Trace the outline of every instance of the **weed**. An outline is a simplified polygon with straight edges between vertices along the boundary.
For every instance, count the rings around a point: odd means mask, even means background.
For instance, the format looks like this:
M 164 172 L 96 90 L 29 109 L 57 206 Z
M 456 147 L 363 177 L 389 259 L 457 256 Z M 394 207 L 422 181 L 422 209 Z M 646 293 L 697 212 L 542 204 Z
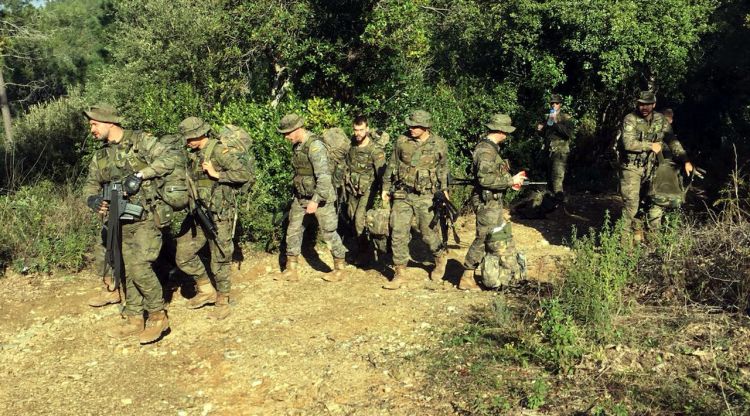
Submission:
M 532 382 L 531 390 L 524 401 L 525 405 L 528 409 L 534 410 L 538 409 L 545 404 L 545 401 L 549 392 L 549 386 L 543 378 L 539 377 Z

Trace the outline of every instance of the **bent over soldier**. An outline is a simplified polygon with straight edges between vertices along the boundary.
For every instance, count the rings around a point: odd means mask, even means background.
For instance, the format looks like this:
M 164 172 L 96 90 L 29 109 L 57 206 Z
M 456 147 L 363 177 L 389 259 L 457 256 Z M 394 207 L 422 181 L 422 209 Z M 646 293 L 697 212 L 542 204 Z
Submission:
M 379 183 L 382 177 L 385 164 L 385 157 L 383 149 L 371 138 L 367 120 L 364 116 L 359 116 L 353 121 L 354 139 L 355 143 L 349 150 L 346 157 L 347 169 L 346 185 L 347 189 L 347 213 L 353 224 L 357 243 L 357 264 L 364 264 L 368 261 L 369 243 L 365 230 L 366 214 L 368 209 L 372 208 Z
M 626 232 L 636 231 L 635 235 L 637 239 L 643 237 L 639 224 L 633 222 L 639 210 L 640 197 L 642 188 L 650 183 L 655 168 L 658 162 L 656 157 L 664 148 L 665 143 L 675 159 L 683 162 L 685 171 L 689 174 L 693 168 L 681 143 L 676 139 L 668 119 L 658 112 L 654 111 L 656 103 L 655 95 L 649 91 L 642 91 L 636 102 L 636 109 L 624 118 L 621 138 L 622 142 L 622 147 L 625 153 L 621 168 L 621 194 L 623 202 L 623 212 L 622 216 Z M 657 226 L 663 214 L 663 208 L 648 201 L 647 214 L 647 221 L 650 227 Z
M 286 235 L 286 269 L 282 275 L 286 280 L 293 281 L 299 280 L 298 269 L 298 258 L 301 252 L 302 241 L 305 228 L 303 222 L 305 215 L 312 214 L 316 217 L 324 240 L 331 251 L 334 263 L 334 270 L 323 277 L 323 280 L 334 282 L 343 279 L 346 250 L 337 231 L 338 217 L 335 208 L 336 194 L 331 181 L 331 173 L 326 146 L 320 137 L 304 128 L 304 118 L 296 114 L 287 114 L 280 120 L 277 132 L 283 135 L 293 146 L 292 164 L 294 169 L 293 186 L 294 199 L 291 204 L 288 218 L 289 222 Z
M 83 189 L 83 194 L 88 196 L 89 207 L 105 216 L 110 206 L 102 196 L 103 190 L 114 183 L 127 183 L 137 184 L 127 197 L 129 203 L 138 205 L 143 208 L 142 216 L 129 221 L 121 220 L 122 252 L 125 279 L 124 286 L 125 302 L 122 312 L 122 320 L 107 331 L 108 335 L 115 337 L 139 336 L 140 343 L 144 344 L 157 341 L 170 326 L 164 304 L 162 287 L 152 267 L 161 249 L 162 239 L 160 228 L 166 226 L 171 212 L 157 192 L 157 180 L 171 172 L 180 161 L 180 156 L 162 144 L 155 136 L 139 131 L 125 130 L 121 125 L 122 119 L 115 108 L 101 103 L 83 112 L 89 121 L 90 129 L 93 136 L 106 142 L 104 146 L 95 153 L 89 165 L 89 171 Z M 144 310 L 148 315 L 144 326 Z
M 485 255 L 485 241 L 490 230 L 503 224 L 503 196 L 508 187 L 520 187 L 525 179 L 525 175 L 522 171 L 511 177 L 509 165 L 500 155 L 500 144 L 507 140 L 507 135 L 515 131 L 516 127 L 512 126 L 511 118 L 504 114 L 494 114 L 484 126 L 489 130 L 485 137 L 478 142 L 473 153 L 472 169 L 475 180 L 475 185 L 473 197 L 478 204 L 476 208 L 476 235 L 467 252 L 464 262 L 464 272 L 457 287 L 462 290 L 480 290 L 475 280 L 475 271 Z
M 423 110 L 415 110 L 404 120 L 408 127 L 408 137 L 403 135 L 398 138 L 384 174 L 382 197 L 385 204 L 392 199 L 390 222 L 391 228 L 391 240 L 395 273 L 394 278 L 383 287 L 387 289 L 399 289 L 404 282 L 404 270 L 409 259 L 409 244 L 412 219 L 416 217 L 417 227 L 435 259 L 435 266 L 430 276 L 433 281 L 443 278 L 447 261 L 446 250 L 435 229 L 431 228 L 433 197 L 436 192 L 444 192 L 447 198 L 448 174 L 448 151 L 446 142 L 439 136 L 431 132 L 432 122 L 430 113 Z
M 209 317 L 215 319 L 225 319 L 230 313 L 229 305 L 231 285 L 230 276 L 230 265 L 234 251 L 234 230 L 237 212 L 237 197 L 241 185 L 254 182 L 252 158 L 246 149 L 232 149 L 213 133 L 211 126 L 200 118 L 190 117 L 180 122 L 179 129 L 190 150 L 188 154 L 188 186 L 190 190 L 190 206 L 193 208 L 183 222 L 177 240 L 176 263 L 180 269 L 195 280 L 196 295 L 188 301 L 188 308 L 195 309 L 210 304 L 215 304 L 215 309 Z M 216 290 L 212 284 L 207 270 L 197 253 L 208 243 L 210 254 L 210 268 L 216 283 Z M 201 209 L 214 224 L 215 230 L 208 230 L 209 224 L 202 224 L 195 209 Z M 238 129 L 235 134 L 245 133 Z

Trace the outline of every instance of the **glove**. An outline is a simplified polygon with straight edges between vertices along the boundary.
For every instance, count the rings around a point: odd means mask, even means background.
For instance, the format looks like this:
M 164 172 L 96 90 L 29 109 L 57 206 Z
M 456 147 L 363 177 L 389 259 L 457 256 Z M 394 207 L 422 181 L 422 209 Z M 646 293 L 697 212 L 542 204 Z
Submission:
M 124 179 L 123 184 L 123 190 L 129 195 L 135 195 L 139 190 L 143 181 L 137 174 L 130 174 Z
M 99 212 L 101 205 L 103 201 L 103 197 L 98 195 L 92 195 L 87 198 L 87 206 L 93 210 L 95 212 Z

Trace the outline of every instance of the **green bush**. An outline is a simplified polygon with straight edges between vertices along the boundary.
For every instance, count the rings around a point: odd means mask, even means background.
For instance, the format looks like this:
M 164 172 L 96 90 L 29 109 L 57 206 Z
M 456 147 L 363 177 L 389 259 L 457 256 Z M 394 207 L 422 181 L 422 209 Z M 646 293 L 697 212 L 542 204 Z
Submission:
M 4 272 L 10 266 L 14 271 L 23 273 L 50 272 L 56 269 L 76 271 L 84 267 L 97 227 L 89 209 L 74 194 L 71 187 L 65 186 L 61 187 L 49 181 L 41 181 L 34 185 L 21 187 L 17 192 L 0 196 L 0 271 Z

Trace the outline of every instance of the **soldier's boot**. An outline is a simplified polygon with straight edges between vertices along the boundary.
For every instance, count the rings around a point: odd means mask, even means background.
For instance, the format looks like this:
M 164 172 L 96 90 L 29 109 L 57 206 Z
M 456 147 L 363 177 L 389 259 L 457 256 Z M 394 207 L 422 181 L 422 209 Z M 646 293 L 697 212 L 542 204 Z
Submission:
M 385 289 L 391 290 L 395 290 L 400 289 L 405 282 L 405 265 L 396 265 L 394 268 L 395 273 L 393 279 L 382 286 Z
M 466 268 L 463 273 L 460 280 L 458 285 L 458 289 L 468 291 L 477 291 L 481 290 L 481 289 L 476 282 L 475 277 L 475 270 Z
M 222 320 L 226 318 L 230 315 L 229 293 L 218 293 L 214 309 L 209 315 L 209 319 Z
M 281 278 L 287 281 L 294 282 L 299 281 L 299 267 L 298 256 L 292 256 L 288 255 L 286 258 L 286 266 L 285 270 L 281 274 Z
M 125 338 L 139 334 L 144 328 L 144 319 L 142 315 L 122 315 L 119 322 L 105 331 L 107 335 L 113 338 Z
M 435 258 L 435 266 L 433 270 L 430 274 L 430 280 L 435 281 L 441 281 L 445 273 L 448 258 L 447 253 L 443 253 Z
M 147 320 L 145 324 L 145 328 L 139 335 L 140 344 L 148 344 L 156 341 L 160 339 L 165 331 L 169 330 L 169 321 L 165 310 L 154 312 L 150 312 Z
M 119 290 L 110 291 L 109 288 L 114 286 L 111 277 L 104 277 L 104 285 L 101 291 L 96 295 L 88 299 L 88 305 L 94 307 L 100 307 L 105 306 L 111 304 L 116 304 L 121 302 Z
M 214 304 L 217 300 L 217 293 L 208 277 L 201 277 L 196 280 L 196 292 L 195 296 L 188 300 L 187 305 L 188 309 L 196 309 L 204 306 L 208 304 Z
M 326 274 L 321 278 L 325 281 L 330 282 L 338 282 L 344 279 L 344 269 L 346 265 L 344 258 L 334 258 L 334 270 L 331 272 Z

